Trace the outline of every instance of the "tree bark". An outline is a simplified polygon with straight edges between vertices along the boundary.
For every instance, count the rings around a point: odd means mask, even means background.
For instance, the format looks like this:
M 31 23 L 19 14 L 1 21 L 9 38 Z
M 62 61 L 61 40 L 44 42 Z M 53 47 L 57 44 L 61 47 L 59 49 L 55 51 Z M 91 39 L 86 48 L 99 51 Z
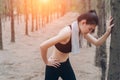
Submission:
M 27 0 L 24 0 L 25 4 L 25 35 L 29 35 L 28 30 L 28 11 L 27 4 Z
M 114 26 L 112 30 L 111 37 L 110 52 L 109 66 L 107 80 L 120 80 L 120 0 L 111 0 L 110 4 L 111 6 L 111 14 L 114 19 L 113 23 L 114 21 Z
M 32 18 L 31 22 L 32 24 L 31 28 L 31 32 L 34 32 L 34 15 L 33 4 L 33 0 L 31 0 L 31 14 Z
M 96 47 L 96 53 L 95 60 L 96 66 L 100 67 L 102 71 L 101 70 L 102 75 L 101 76 L 101 80 L 105 80 L 106 74 L 105 76 L 106 70 L 106 61 L 107 63 L 106 59 L 107 61 L 106 48 L 106 41 L 104 44 L 99 47 Z M 97 6 L 98 10 L 99 23 L 98 28 L 98 34 L 97 32 L 98 37 L 100 37 L 104 34 L 106 29 L 105 26 L 106 26 L 105 23 L 106 22 L 105 19 L 105 0 L 98 0 Z
M 11 5 L 11 42 L 15 42 L 15 35 L 14 22 L 14 13 L 13 4 L 13 0 L 10 0 L 10 4 L 8 5 Z
M 0 16 L 0 50 L 3 50 L 3 46 L 2 37 L 2 25 L 1 18 L 1 14 Z

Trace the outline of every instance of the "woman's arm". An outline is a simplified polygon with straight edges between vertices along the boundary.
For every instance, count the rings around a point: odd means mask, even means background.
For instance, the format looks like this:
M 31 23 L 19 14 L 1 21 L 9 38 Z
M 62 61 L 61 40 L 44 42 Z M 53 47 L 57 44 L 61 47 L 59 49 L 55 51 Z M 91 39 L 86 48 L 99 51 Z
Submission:
M 106 40 L 110 34 L 111 32 L 111 28 L 115 25 L 113 24 L 109 24 L 111 23 L 113 19 L 111 18 L 107 21 L 107 25 L 106 23 L 107 27 L 107 29 L 105 33 L 99 38 L 97 39 L 94 37 L 89 33 L 83 36 L 87 39 L 87 40 L 97 46 L 99 46 L 103 44 Z
M 85 39 L 87 40 L 97 46 L 98 46 L 102 45 L 110 34 L 110 32 L 105 32 L 105 34 L 101 37 L 97 39 L 94 37 L 89 33 L 83 37 L 87 38 Z
M 45 64 L 49 64 L 48 61 L 47 56 L 47 52 L 48 48 L 54 45 L 59 42 L 61 42 L 67 39 L 68 39 L 68 38 L 70 35 L 70 29 L 67 27 L 64 28 L 55 36 L 43 42 L 40 46 L 41 55 L 43 60 Z

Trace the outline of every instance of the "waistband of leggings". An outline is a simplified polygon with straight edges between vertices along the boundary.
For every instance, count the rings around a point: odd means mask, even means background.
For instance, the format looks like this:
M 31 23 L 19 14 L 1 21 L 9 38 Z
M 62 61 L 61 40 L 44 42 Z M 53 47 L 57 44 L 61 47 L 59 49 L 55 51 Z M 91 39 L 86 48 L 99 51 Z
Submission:
M 69 57 L 66 61 L 62 62 L 60 62 L 60 64 L 64 64 L 68 62 L 69 62 Z

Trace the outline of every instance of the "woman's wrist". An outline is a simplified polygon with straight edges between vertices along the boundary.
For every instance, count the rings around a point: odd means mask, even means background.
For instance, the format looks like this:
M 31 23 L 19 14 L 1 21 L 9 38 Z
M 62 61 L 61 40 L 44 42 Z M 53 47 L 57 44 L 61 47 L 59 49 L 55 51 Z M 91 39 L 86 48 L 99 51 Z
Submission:
M 47 65 L 48 64 L 48 60 L 44 61 L 45 64 Z
M 107 30 L 106 33 L 109 34 L 111 33 L 111 30 Z
M 111 31 L 106 31 L 104 35 L 104 36 L 108 37 L 110 35 Z
M 107 29 L 106 33 L 109 34 L 110 34 L 111 31 L 108 31 Z

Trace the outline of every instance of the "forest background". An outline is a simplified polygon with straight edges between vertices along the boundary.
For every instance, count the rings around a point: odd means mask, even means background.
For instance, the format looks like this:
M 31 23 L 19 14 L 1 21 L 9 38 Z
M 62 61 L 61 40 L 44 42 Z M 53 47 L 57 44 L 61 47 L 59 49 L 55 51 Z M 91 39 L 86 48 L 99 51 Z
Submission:
M 82 63 L 82 60 L 80 60 L 82 64 L 84 64 L 84 69 L 79 66 L 76 66 L 77 64 L 72 57 L 74 63 L 73 67 L 77 68 L 75 69 L 77 77 L 78 80 L 82 77 L 82 80 L 119 80 L 120 78 L 119 63 L 120 65 L 119 44 L 119 20 L 119 0 L 0 0 L 0 52 L 0 79 L 3 80 L 39 80 L 39 79 L 43 80 L 44 76 L 44 71 L 41 71 L 44 69 L 44 65 L 40 57 L 39 48 L 40 43 L 56 34 L 62 27 L 69 24 L 77 18 L 77 16 L 92 9 L 92 10 L 96 10 L 97 13 L 99 17 L 99 23 L 101 23 L 97 26 L 102 26 L 97 28 L 95 33 L 95 37 L 100 37 L 106 30 L 106 19 L 112 15 L 114 19 L 115 25 L 116 26 L 113 30 L 112 34 L 108 39 L 102 46 L 98 47 L 93 46 L 89 43 L 87 41 L 83 40 L 84 42 L 82 50 L 84 54 L 85 54 L 81 59 L 88 60 L 84 63 Z M 87 70 L 85 66 L 88 62 L 90 67 L 91 63 L 92 64 L 90 72 L 84 72 Z M 84 52 L 86 49 L 86 47 L 89 51 L 88 52 Z M 87 53 L 90 51 L 91 55 L 90 55 L 84 53 Z M 78 59 L 80 58 L 78 57 L 74 56 Z M 35 70 L 40 70 L 40 72 L 39 72 Z M 98 74 L 97 74 L 93 72 L 98 72 Z M 48 52 L 50 53 L 52 49 Z M 91 62 L 89 62 L 89 58 L 90 59 Z M 80 71 L 83 69 L 85 71 Z M 33 64 L 36 62 L 36 65 Z M 83 55 L 82 53 L 80 56 Z M 91 56 L 90 58 L 87 57 Z M 83 58 L 86 57 L 85 59 Z M 87 76 L 82 76 L 85 75 Z

